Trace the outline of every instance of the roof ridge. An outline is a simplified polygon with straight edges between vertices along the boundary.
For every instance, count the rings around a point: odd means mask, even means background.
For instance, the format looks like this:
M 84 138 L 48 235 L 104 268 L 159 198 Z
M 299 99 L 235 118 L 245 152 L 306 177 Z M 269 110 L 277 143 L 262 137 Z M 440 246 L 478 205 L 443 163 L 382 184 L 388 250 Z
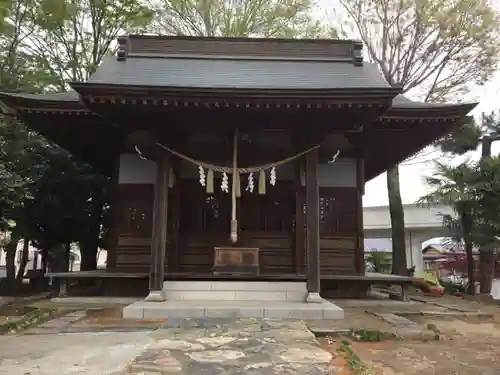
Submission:
M 199 59 L 213 56 L 233 58 L 237 56 L 245 57 L 249 56 L 258 59 L 276 59 L 284 61 L 296 58 L 310 61 L 314 58 L 320 58 L 345 61 L 349 61 L 356 66 L 361 66 L 363 62 L 362 50 L 364 46 L 362 42 L 351 40 L 335 40 L 282 39 L 203 37 L 182 37 L 176 36 L 162 37 L 131 35 L 118 37 L 117 60 L 124 61 L 133 54 L 140 54 L 144 57 L 152 57 L 160 55 L 184 55 Z
M 344 44 L 361 43 L 361 41 L 357 39 L 344 39 L 322 38 L 276 38 L 272 37 L 268 38 L 264 37 L 245 37 L 223 36 L 207 36 L 185 35 L 156 35 L 134 34 L 124 34 L 117 37 L 120 38 L 141 39 L 158 40 L 192 40 L 215 41 L 228 41 L 240 43 L 250 42 L 275 43 L 293 44 L 302 43 L 333 44 Z
M 329 62 L 352 63 L 352 58 L 344 57 L 345 58 L 335 56 L 329 57 L 296 57 L 292 56 L 288 57 L 280 56 L 261 56 L 241 55 L 237 56 L 233 55 L 212 55 L 190 54 L 164 54 L 128 53 L 127 58 L 165 59 L 169 59 L 178 60 L 182 59 L 191 60 L 222 60 L 245 61 L 271 61 L 294 62 Z

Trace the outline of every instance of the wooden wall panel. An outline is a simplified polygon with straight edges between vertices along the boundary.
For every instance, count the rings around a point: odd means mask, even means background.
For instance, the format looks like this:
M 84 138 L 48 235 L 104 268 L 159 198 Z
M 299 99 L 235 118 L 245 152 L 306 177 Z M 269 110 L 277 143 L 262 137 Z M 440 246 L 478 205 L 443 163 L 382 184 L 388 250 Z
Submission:
M 150 184 L 119 184 L 118 187 L 119 214 L 117 214 L 117 227 L 118 237 L 116 249 L 116 261 L 114 270 L 120 272 L 149 272 L 149 267 L 150 259 L 152 227 L 152 214 L 154 190 L 154 185 Z M 177 239 L 176 233 L 177 223 L 173 218 L 175 210 L 175 202 L 177 198 L 177 194 L 169 194 L 169 215 L 165 262 L 165 270 L 171 271 L 169 264 L 175 262 Z
M 355 188 L 333 187 L 320 187 L 320 270 L 322 275 L 354 275 L 358 273 L 357 259 L 358 259 L 359 236 L 358 205 L 359 200 L 358 195 L 358 190 Z M 307 208 L 304 201 L 304 209 L 307 216 Z M 304 261 L 307 265 L 307 258 L 305 255 Z
M 279 233 L 248 233 L 241 233 L 241 240 L 238 245 L 244 247 L 258 247 L 260 250 L 260 270 L 262 274 L 274 274 L 295 273 L 292 248 L 292 242 L 289 236 L 285 236 Z M 216 238 L 209 234 L 183 233 L 181 238 L 185 240 L 180 250 L 180 272 L 188 272 L 208 274 L 212 272 L 214 253 L 214 247 L 221 246 L 229 246 L 229 239 Z
M 180 195 L 170 194 L 172 207 L 179 202 L 180 222 L 170 219 L 169 223 L 179 230 L 179 236 L 172 236 L 172 227 L 170 228 L 166 254 L 166 272 L 188 272 L 209 274 L 213 265 L 213 247 L 218 246 L 229 246 L 229 207 L 224 196 L 215 206 L 207 197 L 203 190 L 193 184 L 191 188 L 180 189 Z M 245 220 L 239 222 L 245 227 L 240 232 L 239 246 L 260 248 L 261 273 L 269 274 L 296 273 L 297 269 L 293 248 L 295 246 L 294 219 L 296 208 L 295 199 L 305 195 L 296 193 L 294 189 L 283 186 L 279 192 L 278 188 L 270 188 L 265 197 L 253 196 L 246 201 L 241 199 L 239 209 L 239 215 L 251 214 Z M 359 198 L 356 188 L 320 188 L 320 265 L 322 274 L 356 274 L 359 249 L 358 206 Z M 153 185 L 120 185 L 120 215 L 115 270 L 123 272 L 147 272 L 149 267 L 153 189 Z M 268 211 L 270 216 L 261 216 L 267 205 L 275 205 L 274 209 Z M 218 217 L 214 217 L 214 206 L 217 210 Z M 283 194 L 278 200 L 278 193 Z

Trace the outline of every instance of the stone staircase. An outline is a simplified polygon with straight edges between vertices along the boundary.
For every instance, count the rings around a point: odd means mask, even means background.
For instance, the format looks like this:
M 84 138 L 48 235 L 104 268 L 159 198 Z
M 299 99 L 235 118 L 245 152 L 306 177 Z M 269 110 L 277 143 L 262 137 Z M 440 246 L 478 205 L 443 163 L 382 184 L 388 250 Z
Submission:
M 331 302 L 324 300 L 320 303 L 305 303 L 307 291 L 305 282 L 230 281 L 168 281 L 164 283 L 163 292 L 166 298 L 165 302 L 154 302 L 138 301 L 128 306 L 123 309 L 123 317 L 133 319 L 193 318 L 214 317 L 224 318 L 239 317 L 270 318 L 317 319 L 342 319 L 344 315 L 343 310 Z

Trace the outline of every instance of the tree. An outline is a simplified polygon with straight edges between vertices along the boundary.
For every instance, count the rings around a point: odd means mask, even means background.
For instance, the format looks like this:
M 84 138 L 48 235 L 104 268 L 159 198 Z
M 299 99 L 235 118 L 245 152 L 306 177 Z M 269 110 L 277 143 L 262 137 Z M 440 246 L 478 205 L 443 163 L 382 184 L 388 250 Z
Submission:
M 15 254 L 19 240 L 25 236 L 25 242 L 29 241 L 28 228 L 22 220 L 25 204 L 32 197 L 34 185 L 46 160 L 40 155 L 47 145 L 44 139 L 27 129 L 13 118 L 0 118 L 0 231 L 11 231 L 10 240 L 6 246 L 7 279 L 9 284 L 15 279 Z M 0 86 L 2 90 L 21 90 L 31 92 L 36 92 L 40 90 L 46 77 L 34 59 L 21 48 L 22 43 L 34 31 L 34 26 L 30 22 L 33 18 L 34 10 L 30 1 L 11 0 L 5 12 L 4 25 L 0 29 Z
M 473 240 L 479 248 L 480 258 L 479 262 L 480 270 L 479 274 L 480 288 L 480 293 L 485 294 L 490 294 L 493 280 L 494 262 L 494 254 L 499 245 L 498 236 L 500 233 L 500 159 L 496 157 L 487 156 L 482 158 L 475 168 L 476 178 L 476 182 L 474 188 L 476 190 L 477 204 L 474 220 L 475 227 Z
M 474 283 L 474 262 L 472 258 L 472 245 L 478 247 L 480 251 L 480 271 L 481 293 L 489 293 L 491 288 L 494 250 L 498 247 L 499 242 L 497 237 L 500 232 L 500 157 L 487 157 L 476 163 L 465 162 L 456 167 L 438 164 L 438 175 L 426 180 L 434 188 L 433 192 L 421 198 L 420 202 L 431 203 L 443 203 L 451 205 L 458 215 L 458 219 L 447 215 L 443 216 L 443 222 L 451 231 L 452 237 L 457 241 L 464 242 L 467 255 L 469 279 Z
M 434 177 L 427 177 L 426 182 L 434 191 L 420 198 L 418 203 L 425 204 L 433 204 L 438 203 L 450 205 L 457 214 L 459 220 L 446 216 L 443 217 L 444 224 L 449 227 L 453 234 L 458 229 L 459 233 L 455 234 L 462 239 L 465 245 L 466 254 L 468 262 L 468 273 L 469 283 L 468 292 L 475 295 L 475 279 L 473 255 L 473 219 L 477 205 L 477 198 L 473 183 L 476 177 L 473 168 L 469 162 L 464 162 L 456 167 L 448 166 L 440 163 L 436 163 L 436 173 Z
M 476 150 L 481 144 L 481 155 L 482 161 L 477 168 L 477 172 L 485 174 L 483 179 L 489 188 L 497 187 L 495 177 L 494 170 L 491 170 L 491 163 L 494 164 L 496 159 L 491 159 L 491 146 L 494 141 L 500 140 L 500 118 L 498 113 L 493 112 L 489 114 L 482 114 L 481 123 L 472 122 L 463 126 L 448 136 L 440 140 L 437 144 L 443 152 L 447 152 L 456 155 L 462 155 L 470 151 Z M 480 281 L 481 293 L 489 294 L 491 290 L 494 262 L 493 252 L 491 244 L 491 239 L 496 237 L 498 233 L 495 229 L 488 226 L 482 225 L 482 229 L 486 231 L 479 244 L 480 248 Z M 482 206 L 484 209 L 482 215 L 490 217 L 489 222 L 494 224 L 496 218 L 495 203 L 488 199 Z M 484 199 L 491 198 L 491 195 L 485 196 L 481 195 Z M 493 210 L 492 214 L 488 213 Z
M 327 35 L 319 20 L 314 20 L 311 14 L 314 6 L 312 0 L 222 0 L 158 0 L 154 25 L 155 30 L 161 34 L 174 35 L 251 37 L 317 37 L 322 34 Z
M 390 85 L 403 87 L 403 92 L 416 91 L 422 96 L 424 101 L 441 101 L 466 91 L 470 83 L 483 84 L 490 78 L 495 69 L 499 54 L 499 17 L 486 0 L 473 1 L 469 0 L 400 0 L 396 1 L 386 0 L 365 1 L 361 0 L 340 0 L 349 17 L 348 24 L 365 44 L 369 60 L 377 65 Z M 402 273 L 406 267 L 404 220 L 404 213 L 400 190 L 398 165 L 387 170 L 387 183 L 392 228 L 393 250 L 393 272 Z
M 143 31 L 149 25 L 153 15 L 152 9 L 140 0 L 41 0 L 37 0 L 42 11 L 35 12 L 24 27 L 34 29 L 19 47 L 28 54 L 52 77 L 52 81 L 45 82 L 44 90 L 66 91 L 68 81 L 87 81 L 90 76 L 101 63 L 106 55 L 113 53 L 116 37 L 122 33 Z M 62 171 L 72 178 L 43 178 L 40 182 L 46 196 L 42 196 L 39 191 L 32 208 L 37 222 L 35 243 L 44 248 L 55 248 L 70 241 L 79 241 L 82 258 L 81 270 L 95 269 L 97 265 L 97 253 L 103 232 L 103 218 L 107 201 L 107 179 L 101 172 L 68 157 L 67 152 L 61 151 L 63 160 L 57 160 L 59 155 L 52 155 L 51 166 L 45 170 L 44 175 L 60 176 Z M 75 204 L 68 205 L 63 191 L 73 191 L 80 193 L 71 201 Z M 71 215 L 74 227 L 68 227 L 69 221 L 61 221 Z M 60 192 L 55 196 L 51 193 Z
M 58 80 L 53 89 L 65 91 L 68 82 L 73 81 L 85 82 L 100 64 L 105 56 L 113 52 L 117 36 L 123 33 L 144 31 L 151 21 L 153 14 L 152 9 L 139 0 L 43 0 L 41 6 L 43 11 L 36 14 L 33 18 L 34 31 L 26 40 L 23 47 L 34 59 Z

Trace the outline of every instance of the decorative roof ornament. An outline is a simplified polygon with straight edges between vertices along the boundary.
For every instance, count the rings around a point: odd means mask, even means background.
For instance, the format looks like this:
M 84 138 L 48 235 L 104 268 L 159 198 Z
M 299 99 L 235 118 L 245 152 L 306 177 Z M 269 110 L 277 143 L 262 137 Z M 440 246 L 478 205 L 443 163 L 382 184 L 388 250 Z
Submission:
M 336 150 L 338 151 L 333 155 L 331 160 L 327 162 L 329 163 L 327 164 L 331 164 L 335 162 L 340 152 L 340 150 Z
M 139 157 L 140 158 L 144 160 L 148 160 L 140 150 L 136 144 L 134 147 L 136 152 Z

